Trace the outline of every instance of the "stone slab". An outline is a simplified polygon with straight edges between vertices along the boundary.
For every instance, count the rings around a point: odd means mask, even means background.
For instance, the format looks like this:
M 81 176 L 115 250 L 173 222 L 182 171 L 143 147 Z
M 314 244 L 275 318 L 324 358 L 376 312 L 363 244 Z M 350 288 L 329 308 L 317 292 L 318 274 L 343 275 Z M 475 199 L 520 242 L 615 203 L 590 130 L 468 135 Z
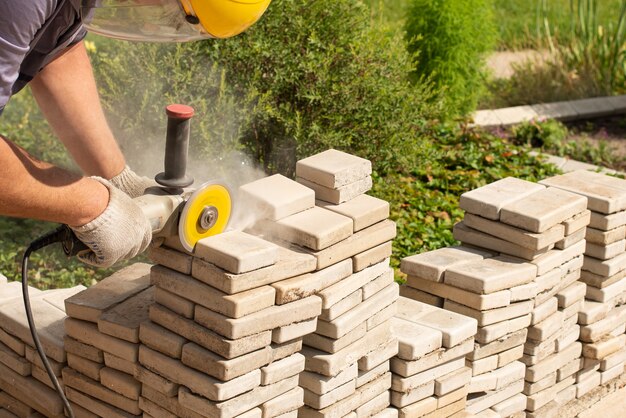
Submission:
M 390 240 L 389 242 L 379 245 L 363 252 L 352 257 L 353 265 L 353 271 L 356 272 L 360 271 L 373 265 L 381 262 L 386 259 L 391 257 L 392 253 L 392 243 Z
M 598 230 L 593 228 L 587 228 L 585 236 L 586 241 L 594 244 L 601 245 L 609 245 L 618 241 L 624 240 L 626 236 L 626 226 L 623 226 L 607 231 Z
M 607 260 L 613 258 L 626 251 L 626 239 L 623 239 L 610 244 L 606 245 L 595 244 L 587 241 L 586 246 L 585 254 L 594 258 L 602 260 Z
M 215 235 L 199 240 L 196 245 L 194 255 L 233 274 L 239 274 L 255 270 L 275 264 L 278 258 L 278 246 L 261 238 L 246 233 L 242 231 L 228 231 Z
M 245 208 L 250 213 L 254 213 L 257 219 L 261 219 L 266 218 L 272 220 L 278 220 L 310 208 L 314 207 L 315 203 L 315 194 L 313 190 L 279 174 L 275 174 L 246 184 L 239 188 L 239 200 L 238 204 Z
M 296 176 L 300 177 L 329 188 L 337 188 L 352 183 L 368 176 L 372 173 L 372 166 L 370 161 L 335 149 L 330 149 L 314 155 L 300 160 L 296 163 Z
M 373 182 L 371 176 L 366 177 L 338 188 L 329 188 L 315 183 L 299 177 L 296 178 L 297 181 L 305 186 L 314 190 L 316 199 L 328 202 L 334 204 L 341 204 L 357 197 L 367 192 L 372 188 Z
M 546 188 L 538 184 L 511 177 L 507 177 L 487 185 L 462 194 L 459 201 L 460 208 L 468 212 L 493 220 L 500 220 L 500 209 L 506 204 L 520 200 L 537 191 Z
M 406 274 L 437 282 L 443 281 L 445 271 L 451 267 L 486 258 L 493 257 L 492 253 L 468 247 L 460 246 L 454 247 L 447 247 L 403 258 L 401 262 L 401 271 Z
M 210 376 L 214 377 L 222 381 L 229 381 L 249 373 L 266 365 L 271 362 L 271 350 L 268 346 L 261 349 L 232 359 L 226 359 L 193 343 L 189 343 L 184 345 L 182 352 L 181 360 L 183 364 Z
M 162 288 L 155 287 L 155 293 L 154 295 L 155 301 L 168 309 L 188 319 L 192 319 L 195 305 L 195 303 L 168 291 Z
M 399 347 L 398 358 L 405 360 L 416 360 L 442 347 L 442 332 L 438 330 L 396 317 L 391 319 L 391 327 L 393 335 L 399 340 Z
M 148 321 L 149 308 L 154 302 L 154 287 L 150 287 L 143 291 L 130 297 L 102 314 L 98 320 L 98 330 L 103 333 L 132 343 L 139 343 L 139 328 L 141 323 Z
M 350 218 L 353 220 L 353 231 L 356 232 L 389 218 L 389 203 L 381 199 L 364 194 L 362 194 L 348 201 L 338 205 L 331 204 L 323 201 L 318 201 L 315 203 L 319 206 Z
M 166 267 L 184 274 L 191 274 L 192 261 L 193 257 L 190 255 L 176 250 L 163 245 L 158 247 L 154 246 L 149 247 L 148 256 L 153 263 L 162 265 Z
M 66 299 L 65 304 L 65 311 L 70 317 L 96 323 L 101 314 L 117 304 L 142 291 L 150 286 L 150 265 L 143 263 L 137 263 L 120 270 L 89 288 L 77 294 Z
M 589 227 L 601 230 L 607 231 L 621 226 L 626 225 L 626 210 L 614 213 L 608 215 L 597 212 L 591 212 L 590 218 Z
M 322 309 L 328 309 L 332 306 L 339 303 L 340 301 L 349 296 L 370 282 L 389 271 L 389 260 L 387 259 L 382 262 L 374 265 L 359 272 L 355 273 L 348 277 L 318 292 L 318 296 L 322 299 Z
M 268 365 L 261 368 L 261 385 L 270 385 L 299 374 L 304 371 L 305 357 L 299 353 L 294 353 L 294 354 L 279 360 L 273 362 Z

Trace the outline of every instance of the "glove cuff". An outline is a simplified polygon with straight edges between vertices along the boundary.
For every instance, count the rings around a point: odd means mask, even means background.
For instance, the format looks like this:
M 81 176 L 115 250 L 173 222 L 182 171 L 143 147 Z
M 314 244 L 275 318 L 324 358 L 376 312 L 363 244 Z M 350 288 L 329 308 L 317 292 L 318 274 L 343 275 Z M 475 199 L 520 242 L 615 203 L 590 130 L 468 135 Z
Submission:
M 138 175 L 127 165 L 125 165 L 124 169 L 117 175 L 110 179 L 111 184 L 124 192 L 132 198 L 142 196 L 146 188 L 151 186 L 153 182 L 149 179 Z
M 114 209 L 111 204 L 110 204 L 113 198 L 113 193 L 120 193 L 110 182 L 103 178 L 95 176 L 90 177 L 90 178 L 97 181 L 106 186 L 109 191 L 109 200 L 105 209 L 102 213 L 91 221 L 84 225 L 75 227 L 71 227 L 75 232 L 80 233 L 87 233 L 107 225 L 111 217 L 110 213 L 115 210 Z

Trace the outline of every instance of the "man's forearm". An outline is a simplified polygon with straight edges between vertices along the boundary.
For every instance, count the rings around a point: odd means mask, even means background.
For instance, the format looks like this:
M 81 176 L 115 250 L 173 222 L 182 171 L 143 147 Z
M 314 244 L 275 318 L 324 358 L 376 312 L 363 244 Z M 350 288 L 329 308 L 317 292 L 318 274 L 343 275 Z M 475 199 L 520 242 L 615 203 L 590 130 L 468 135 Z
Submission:
M 109 179 L 120 173 L 125 165 L 125 160 L 104 116 L 97 91 L 91 65 L 82 42 L 70 48 L 44 68 L 30 83 L 31 89 L 43 113 L 57 135 L 68 149 L 77 163 L 86 175 L 95 175 Z
M 0 135 L 0 205 L 0 215 L 25 218 L 29 218 L 57 222 L 74 226 L 84 225 L 101 214 L 107 206 L 109 198 L 109 191 L 105 186 L 94 180 L 76 175 L 47 163 L 38 160 L 31 156 L 24 150 Z

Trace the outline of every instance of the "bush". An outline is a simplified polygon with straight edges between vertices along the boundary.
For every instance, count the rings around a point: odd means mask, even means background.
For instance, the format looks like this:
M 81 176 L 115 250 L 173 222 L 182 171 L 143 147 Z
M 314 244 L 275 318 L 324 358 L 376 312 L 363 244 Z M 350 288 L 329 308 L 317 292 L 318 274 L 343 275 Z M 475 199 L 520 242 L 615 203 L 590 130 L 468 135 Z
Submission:
M 425 103 L 429 93 L 424 84 L 411 85 L 407 78 L 411 63 L 399 33 L 390 31 L 383 25 L 371 26 L 368 9 L 363 3 L 350 0 L 284 0 L 272 4 L 264 17 L 246 33 L 228 40 L 214 40 L 174 46 L 152 45 L 125 45 L 114 50 L 106 48 L 96 53 L 97 69 L 108 110 L 124 129 L 120 136 L 129 139 L 156 135 L 152 125 L 163 125 L 160 107 L 168 100 L 186 101 L 200 110 L 194 129 L 195 147 L 211 166 L 217 167 L 231 150 L 243 150 L 270 172 L 277 170 L 277 162 L 292 161 L 330 147 L 347 150 L 374 161 L 378 170 L 396 169 L 405 160 L 419 155 L 418 133 L 432 109 Z M 130 95 L 128 91 L 140 91 L 139 101 Z
M 492 4 L 490 0 L 412 0 L 409 8 L 406 26 L 408 50 L 414 56 L 415 64 L 413 75 L 416 84 L 429 79 L 440 90 L 444 100 L 446 113 L 450 116 L 462 115 L 474 110 L 484 87 L 484 66 L 485 54 L 491 51 L 495 43 L 495 27 L 492 16 Z

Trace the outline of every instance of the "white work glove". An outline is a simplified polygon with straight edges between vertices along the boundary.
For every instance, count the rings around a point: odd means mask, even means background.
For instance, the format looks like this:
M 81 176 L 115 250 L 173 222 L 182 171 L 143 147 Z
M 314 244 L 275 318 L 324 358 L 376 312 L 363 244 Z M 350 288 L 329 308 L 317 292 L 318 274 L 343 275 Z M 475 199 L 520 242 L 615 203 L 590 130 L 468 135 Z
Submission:
M 74 232 L 79 240 L 91 249 L 80 252 L 77 257 L 87 264 L 104 268 L 109 267 L 118 261 L 131 258 L 143 252 L 149 246 L 152 236 L 152 231 L 150 223 L 137 204 L 127 195 L 115 187 L 107 180 L 97 177 L 91 177 L 106 186 L 110 192 L 109 204 L 102 214 L 84 226 L 70 227 Z
M 133 171 L 127 164 L 122 172 L 110 179 L 110 181 L 113 185 L 124 192 L 132 198 L 135 198 L 143 195 L 146 189 L 152 187 L 157 186 L 156 182 L 148 177 L 140 176 Z

